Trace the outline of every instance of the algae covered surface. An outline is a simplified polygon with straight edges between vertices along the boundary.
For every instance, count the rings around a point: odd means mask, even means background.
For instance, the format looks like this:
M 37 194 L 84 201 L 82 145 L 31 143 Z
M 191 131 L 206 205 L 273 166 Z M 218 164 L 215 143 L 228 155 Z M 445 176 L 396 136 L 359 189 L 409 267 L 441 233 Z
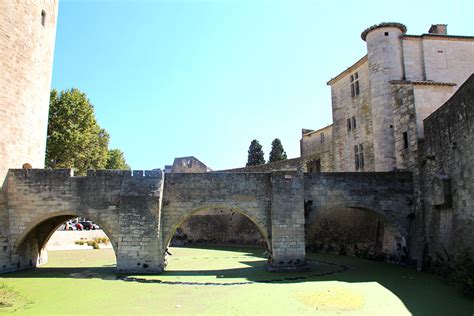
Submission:
M 95 250 L 49 251 L 49 264 L 36 269 L 2 275 L 0 279 L 0 314 L 31 315 L 60 315 L 65 314 L 114 315 L 192 315 L 291 315 L 300 314 L 345 315 L 472 315 L 474 311 L 474 301 L 465 298 L 457 288 L 447 284 L 432 275 L 418 272 L 410 268 L 355 258 L 318 254 L 308 254 L 311 271 L 300 273 L 270 273 L 265 270 L 265 260 L 262 249 L 248 248 L 215 248 L 170 248 L 171 255 L 165 272 L 156 276 L 136 275 L 118 276 L 114 273 L 115 257 L 112 249 Z

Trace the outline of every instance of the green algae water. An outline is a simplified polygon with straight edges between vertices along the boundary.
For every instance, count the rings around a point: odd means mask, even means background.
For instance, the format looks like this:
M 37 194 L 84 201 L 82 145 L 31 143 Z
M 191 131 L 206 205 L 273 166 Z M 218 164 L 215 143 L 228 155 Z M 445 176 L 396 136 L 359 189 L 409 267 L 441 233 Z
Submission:
M 281 315 L 318 314 L 328 315 L 474 315 L 474 301 L 465 298 L 457 288 L 442 281 L 432 275 L 418 272 L 413 269 L 390 264 L 363 260 L 357 258 L 308 253 L 308 261 L 312 271 L 301 273 L 270 273 L 265 270 L 265 259 L 263 249 L 247 248 L 170 248 L 171 255 L 165 272 L 156 276 L 137 275 L 115 276 L 115 256 L 111 249 L 96 250 L 50 251 L 48 264 L 36 269 L 3 275 L 0 280 L 0 314 L 37 315 L 64 315 L 68 314 L 111 315 Z

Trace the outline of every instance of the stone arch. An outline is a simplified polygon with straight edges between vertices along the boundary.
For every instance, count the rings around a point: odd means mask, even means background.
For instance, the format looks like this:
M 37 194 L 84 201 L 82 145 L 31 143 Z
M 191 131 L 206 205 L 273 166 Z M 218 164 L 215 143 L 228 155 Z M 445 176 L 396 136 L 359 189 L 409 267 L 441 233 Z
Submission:
M 367 204 L 359 202 L 336 202 L 329 205 L 316 208 L 313 220 L 307 226 L 307 236 L 311 236 L 316 234 L 316 219 L 322 214 L 327 214 L 332 211 L 344 209 L 347 210 L 359 210 L 372 215 L 383 223 L 391 237 L 393 237 L 396 247 L 397 256 L 400 258 L 406 254 L 407 250 L 407 246 L 406 242 L 407 232 L 396 219 L 389 215 L 398 211 L 390 210 L 383 210 L 380 206 Z
M 61 225 L 66 221 L 76 217 L 84 217 L 97 223 L 108 237 L 113 248 L 116 259 L 118 255 L 118 251 L 117 242 L 115 237 L 108 228 L 106 223 L 103 223 L 99 218 L 88 212 L 88 214 L 82 214 L 75 211 L 58 211 L 56 212 L 48 213 L 38 216 L 26 223 L 26 226 L 16 238 L 13 244 L 13 253 L 18 256 L 18 269 L 37 266 L 33 261 L 34 257 L 39 258 L 44 250 L 45 246 L 52 235 L 57 229 Z M 34 247 L 31 249 L 32 243 L 34 243 Z
M 195 214 L 203 211 L 217 209 L 228 209 L 237 212 L 242 215 L 249 219 L 258 229 L 264 238 L 267 246 L 267 249 L 271 249 L 270 228 L 258 218 L 254 216 L 249 212 L 245 211 L 238 207 L 226 205 L 216 204 L 211 204 L 191 210 L 192 211 L 187 211 L 181 216 L 169 227 L 164 227 L 164 231 L 166 231 L 163 241 L 164 251 L 168 247 L 178 227 Z
M 407 233 L 403 227 L 401 227 L 397 220 L 390 217 L 389 214 L 402 214 L 401 210 L 387 209 L 382 209 L 381 205 L 375 204 L 368 204 L 356 201 L 352 201 L 350 202 L 339 202 L 331 203 L 331 205 L 321 207 L 320 210 L 327 210 L 331 209 L 344 208 L 357 209 L 375 213 L 389 225 L 390 229 L 393 234 L 398 236 L 403 237 L 407 235 Z

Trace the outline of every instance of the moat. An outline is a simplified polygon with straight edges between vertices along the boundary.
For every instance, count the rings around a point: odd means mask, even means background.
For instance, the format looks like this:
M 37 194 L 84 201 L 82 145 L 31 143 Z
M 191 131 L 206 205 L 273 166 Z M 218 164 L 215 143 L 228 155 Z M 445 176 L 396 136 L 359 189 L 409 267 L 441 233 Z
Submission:
M 471 315 L 474 311 L 474 301 L 464 298 L 458 289 L 427 273 L 421 273 L 411 268 L 386 263 L 364 260 L 360 258 L 308 253 L 308 257 L 312 270 L 306 273 L 268 273 L 261 263 L 266 260 L 262 248 L 225 248 L 221 247 L 193 248 L 172 247 L 168 250 L 173 254 L 169 257 L 167 269 L 163 274 L 154 276 L 134 275 L 115 276 L 115 257 L 112 249 L 94 250 L 49 251 L 49 263 L 37 269 L 5 274 L 0 282 L 1 312 L 13 312 L 17 314 L 56 314 L 61 313 L 88 314 L 92 311 L 96 314 L 111 313 L 119 315 L 130 314 L 251 314 L 313 314 L 317 312 L 330 315 L 345 312 L 356 314 L 378 314 L 382 309 L 385 315 Z

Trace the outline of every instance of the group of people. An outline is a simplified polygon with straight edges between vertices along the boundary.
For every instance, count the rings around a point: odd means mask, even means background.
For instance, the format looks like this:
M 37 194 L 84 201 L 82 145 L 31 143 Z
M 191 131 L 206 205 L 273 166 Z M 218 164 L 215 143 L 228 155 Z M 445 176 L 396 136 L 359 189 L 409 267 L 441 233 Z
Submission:
M 84 229 L 83 225 L 79 222 L 75 222 L 75 223 L 69 221 L 65 223 L 65 226 L 64 230 L 78 230 L 82 231 Z

